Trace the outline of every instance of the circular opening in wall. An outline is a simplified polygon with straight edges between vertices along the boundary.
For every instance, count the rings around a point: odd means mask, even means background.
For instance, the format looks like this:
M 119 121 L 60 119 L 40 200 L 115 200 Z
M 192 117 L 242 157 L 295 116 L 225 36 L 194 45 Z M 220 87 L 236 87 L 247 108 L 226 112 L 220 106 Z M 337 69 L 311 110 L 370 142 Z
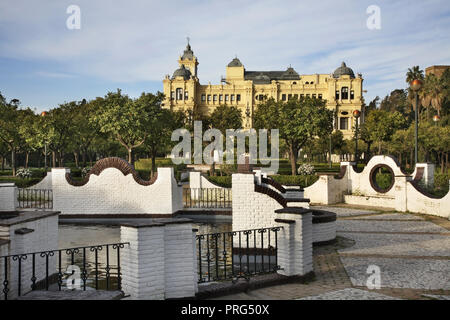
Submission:
M 348 112 L 346 111 L 342 111 L 341 114 L 344 115 L 348 115 Z
M 393 187 L 395 180 L 394 172 L 389 166 L 383 164 L 374 166 L 370 173 L 370 184 L 374 190 L 380 193 L 385 193 L 389 191 Z

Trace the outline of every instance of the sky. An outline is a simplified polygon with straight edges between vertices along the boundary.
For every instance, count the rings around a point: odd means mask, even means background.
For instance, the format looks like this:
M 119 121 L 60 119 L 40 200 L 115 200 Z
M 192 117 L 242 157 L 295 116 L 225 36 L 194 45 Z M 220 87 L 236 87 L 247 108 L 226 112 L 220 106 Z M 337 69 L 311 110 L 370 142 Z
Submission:
M 142 0 L 69 0 L 41 0 L 37 1 L 1 0 L 0 5 L 0 91 L 8 100 L 18 98 L 23 106 L 35 108 L 37 112 L 54 108 L 61 103 L 75 100 L 92 99 L 119 88 L 133 98 L 144 92 L 162 91 L 162 81 L 166 74 L 172 74 L 178 66 L 177 60 L 186 46 L 186 37 L 190 38 L 192 48 L 199 61 L 199 76 L 201 84 L 219 84 L 228 63 L 237 55 L 247 70 L 284 70 L 290 65 L 300 74 L 331 73 L 344 61 L 357 73 L 362 73 L 364 80 L 365 100 L 370 101 L 376 96 L 384 97 L 396 88 L 406 88 L 405 74 L 411 66 L 418 65 L 423 69 L 432 65 L 450 65 L 450 4 L 448 0 L 400 1 L 354 0 L 287 1 L 205 0 L 168 0 L 164 1 Z M 80 29 L 69 29 L 66 22 L 72 14 L 66 11 L 71 4 L 80 7 Z M 368 29 L 367 20 L 373 15 L 366 10 L 371 4 L 380 8 L 380 29 Z

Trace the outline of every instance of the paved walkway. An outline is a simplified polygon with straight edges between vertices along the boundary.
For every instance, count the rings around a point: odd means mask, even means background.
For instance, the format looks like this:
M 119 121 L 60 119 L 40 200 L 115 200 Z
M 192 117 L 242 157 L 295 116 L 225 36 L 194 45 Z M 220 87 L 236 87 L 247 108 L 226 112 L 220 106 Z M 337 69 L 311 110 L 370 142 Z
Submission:
M 314 268 L 316 279 L 307 284 L 285 284 L 221 297 L 217 299 L 244 299 L 255 300 L 278 299 L 295 299 L 318 300 L 323 299 L 350 300 L 424 299 L 450 300 L 450 221 L 441 218 L 409 214 L 405 214 L 354 208 L 346 206 L 320 208 L 337 213 L 337 242 L 332 245 L 314 247 Z M 367 283 L 374 285 L 372 272 L 380 270 L 380 289 L 368 289 Z

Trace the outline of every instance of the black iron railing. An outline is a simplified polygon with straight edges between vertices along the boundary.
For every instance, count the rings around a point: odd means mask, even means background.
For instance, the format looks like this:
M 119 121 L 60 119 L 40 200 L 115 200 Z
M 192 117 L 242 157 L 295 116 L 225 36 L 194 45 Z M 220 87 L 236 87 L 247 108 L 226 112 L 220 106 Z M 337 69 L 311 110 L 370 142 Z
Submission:
M 130 243 L 114 243 L 82 247 L 70 248 L 4 256 L 0 256 L 0 283 L 3 287 L 1 291 L 4 301 L 13 293 L 14 297 L 23 295 L 31 290 L 50 290 L 77 289 L 84 290 L 88 287 L 105 290 L 122 290 L 121 277 L 120 250 Z
M 51 189 L 24 189 L 20 188 L 18 191 L 18 196 L 19 208 L 25 208 L 46 209 L 53 209 L 53 194 Z
M 276 272 L 279 268 L 277 255 L 278 245 L 278 233 L 283 227 L 276 227 L 208 234 L 204 234 L 196 235 L 196 239 L 198 266 L 198 283 L 223 280 L 241 278 L 249 279 L 250 276 L 259 274 Z
M 183 203 L 185 208 L 232 208 L 232 190 L 229 188 L 184 188 L 183 191 Z

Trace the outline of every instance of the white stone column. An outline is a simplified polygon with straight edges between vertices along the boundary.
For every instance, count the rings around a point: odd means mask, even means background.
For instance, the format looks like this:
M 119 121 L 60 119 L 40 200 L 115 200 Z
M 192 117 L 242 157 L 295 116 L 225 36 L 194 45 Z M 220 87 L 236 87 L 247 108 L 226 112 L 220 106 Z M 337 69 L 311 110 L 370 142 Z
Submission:
M 278 215 L 276 221 L 278 225 L 283 226 L 278 235 L 278 263 L 281 269 L 277 273 L 287 276 L 302 276 L 307 274 L 313 270 L 312 245 L 312 213 L 309 209 L 294 207 L 287 207 L 275 211 Z
M 17 189 L 14 183 L 0 183 L 0 212 L 2 212 L 15 211 L 18 206 L 17 191 Z
M 193 240 L 192 223 L 187 219 L 160 219 L 147 222 L 138 222 L 121 225 L 121 242 L 130 242 L 129 246 L 124 248 L 121 255 L 122 285 L 123 291 L 133 299 L 140 300 L 158 300 L 176 298 L 194 297 L 197 290 L 195 238 Z
M 394 188 L 395 196 L 395 210 L 401 212 L 405 212 L 408 210 L 407 205 L 407 184 L 409 177 L 407 176 L 395 176 L 395 180 L 393 188 Z

